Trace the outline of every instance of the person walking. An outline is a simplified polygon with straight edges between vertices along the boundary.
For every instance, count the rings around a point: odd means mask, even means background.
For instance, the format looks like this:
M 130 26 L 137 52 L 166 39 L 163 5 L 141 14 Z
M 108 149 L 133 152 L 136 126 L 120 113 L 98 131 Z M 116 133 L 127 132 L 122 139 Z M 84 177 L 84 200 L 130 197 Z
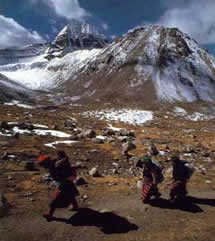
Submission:
M 57 189 L 49 205 L 49 210 L 42 216 L 48 220 L 46 221 L 51 221 L 56 208 L 63 208 L 68 207 L 73 210 L 78 210 L 78 204 L 76 198 L 76 196 L 80 194 L 79 193 L 74 183 L 74 181 L 76 178 L 76 169 L 70 165 L 68 157 L 64 151 L 58 151 L 57 154 L 57 159 L 51 159 L 50 156 L 46 155 L 40 155 L 37 160 L 38 164 L 42 167 L 48 170 L 49 173 L 53 180 L 56 181 L 57 185 Z
M 171 185 L 169 195 L 169 200 L 172 202 L 182 199 L 188 194 L 187 189 L 187 183 L 188 181 L 191 177 L 193 173 L 193 169 L 189 167 L 187 162 L 180 159 L 177 155 L 173 155 L 171 158 L 172 166 L 173 166 L 172 179 L 173 179 Z
M 152 160 L 150 156 L 144 156 L 142 160 L 143 174 L 143 179 L 144 177 L 142 188 L 142 199 L 143 203 L 148 203 L 153 195 L 157 200 L 161 195 L 160 192 L 158 190 L 158 186 L 157 188 L 158 183 L 161 183 L 163 179 L 162 171 L 160 167 L 154 163 L 153 164 Z

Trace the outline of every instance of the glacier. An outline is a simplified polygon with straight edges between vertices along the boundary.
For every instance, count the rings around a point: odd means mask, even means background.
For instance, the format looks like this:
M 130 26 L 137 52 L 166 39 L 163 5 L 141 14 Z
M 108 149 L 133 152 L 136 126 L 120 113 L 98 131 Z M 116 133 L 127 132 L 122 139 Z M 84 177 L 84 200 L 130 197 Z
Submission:
M 35 58 L 30 58 L 28 63 L 25 58 L 25 61 L 24 63 L 11 64 L 0 66 L 0 73 L 6 76 L 10 79 L 25 86 L 30 89 L 35 90 L 42 90 L 47 91 L 52 89 L 56 87 L 67 80 L 71 75 L 71 73 L 75 73 L 79 71 L 83 68 L 86 67 L 87 63 L 91 61 L 98 55 L 101 50 L 99 49 L 93 49 L 91 50 L 78 50 L 74 52 L 69 53 L 62 58 L 57 57 L 49 61 L 43 57 L 46 55 L 39 56 Z

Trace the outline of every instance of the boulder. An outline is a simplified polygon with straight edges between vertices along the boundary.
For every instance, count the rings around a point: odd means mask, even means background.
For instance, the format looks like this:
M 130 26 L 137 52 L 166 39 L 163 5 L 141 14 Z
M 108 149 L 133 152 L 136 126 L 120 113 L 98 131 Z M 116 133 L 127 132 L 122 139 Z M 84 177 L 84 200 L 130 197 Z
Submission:
M 114 136 L 115 135 L 115 131 L 111 129 L 105 129 L 102 134 L 106 136 Z
M 122 146 L 122 155 L 127 155 L 129 151 L 130 151 L 136 148 L 136 145 L 132 142 L 125 142 L 127 143 L 123 143 Z
M 0 129 L 5 129 L 10 130 L 11 128 L 9 124 L 5 121 L 1 121 L 3 122 L 0 122 Z
M 77 123 L 75 119 L 67 119 L 69 120 L 65 120 L 64 123 L 64 127 L 71 129 L 73 129 L 77 127 Z
M 136 135 L 135 136 L 135 131 L 134 130 L 130 130 L 128 133 L 129 136 L 131 137 L 135 137 Z
M 96 136 L 96 132 L 95 131 L 91 129 L 87 129 L 87 130 L 82 131 L 82 133 L 81 133 L 83 137 L 88 138 L 95 138 Z
M 127 136 L 120 136 L 117 138 L 120 142 L 124 143 L 128 141 L 128 140 Z
M 104 144 L 104 140 L 99 138 L 93 138 L 92 141 L 97 144 Z
M 129 136 L 129 131 L 123 128 L 118 132 L 118 135 L 123 136 Z

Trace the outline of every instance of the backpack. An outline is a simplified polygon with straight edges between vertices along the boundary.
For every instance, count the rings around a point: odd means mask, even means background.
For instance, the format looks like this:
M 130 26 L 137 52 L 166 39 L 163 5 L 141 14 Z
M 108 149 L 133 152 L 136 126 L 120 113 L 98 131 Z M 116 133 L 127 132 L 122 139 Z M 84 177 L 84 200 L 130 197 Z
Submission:
M 60 181 L 66 180 L 66 179 L 72 175 L 73 171 L 67 158 L 62 158 L 64 159 L 57 160 L 55 163 L 55 172 Z
M 161 183 L 164 179 L 162 172 L 162 170 L 160 166 L 157 162 L 158 161 L 152 160 L 154 172 L 155 174 L 156 183 Z M 138 159 L 138 163 L 137 161 L 136 167 L 143 168 L 144 168 L 144 163 L 142 159 L 140 159 L 139 161 Z
M 153 167 L 155 171 L 154 174 L 155 172 L 155 179 L 156 183 L 161 183 L 164 179 L 164 178 L 161 167 L 160 166 L 155 160 L 152 160 L 153 166 Z
M 192 166 L 188 163 L 186 163 L 185 166 L 187 169 L 187 179 L 190 179 L 192 176 L 195 170 L 193 166 Z

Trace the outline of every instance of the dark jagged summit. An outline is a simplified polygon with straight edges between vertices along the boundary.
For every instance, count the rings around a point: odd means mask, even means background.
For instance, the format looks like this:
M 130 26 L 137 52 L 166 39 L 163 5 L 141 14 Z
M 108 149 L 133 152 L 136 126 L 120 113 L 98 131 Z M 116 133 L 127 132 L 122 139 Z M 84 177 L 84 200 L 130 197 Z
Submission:
M 47 51 L 48 56 L 49 58 L 53 57 L 51 55 L 57 56 L 61 56 L 68 52 L 70 52 L 76 50 L 84 49 L 103 48 L 108 42 L 105 36 L 101 33 L 99 31 L 95 26 L 85 22 L 75 21 L 77 20 L 72 20 L 71 22 L 62 29 L 55 39 L 51 44 L 51 46 Z

